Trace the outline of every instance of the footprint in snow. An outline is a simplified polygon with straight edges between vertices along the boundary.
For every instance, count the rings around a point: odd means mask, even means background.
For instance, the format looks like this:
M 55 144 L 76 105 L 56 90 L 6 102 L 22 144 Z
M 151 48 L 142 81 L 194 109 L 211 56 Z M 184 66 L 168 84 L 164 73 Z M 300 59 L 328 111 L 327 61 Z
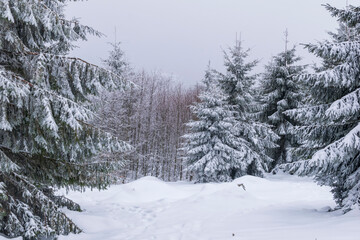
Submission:
M 152 213 L 154 212 L 148 209 L 143 209 L 137 206 L 135 206 L 127 209 L 127 211 L 128 211 L 141 217 L 141 220 L 145 222 L 150 222 L 152 221 L 156 218 L 156 214 Z

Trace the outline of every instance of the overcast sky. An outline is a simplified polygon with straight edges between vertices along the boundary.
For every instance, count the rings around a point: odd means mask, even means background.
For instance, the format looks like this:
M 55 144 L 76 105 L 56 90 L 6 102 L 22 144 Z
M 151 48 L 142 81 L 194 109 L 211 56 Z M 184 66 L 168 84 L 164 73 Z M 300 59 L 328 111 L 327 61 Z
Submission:
M 133 67 L 137 69 L 154 70 L 159 70 L 175 76 L 177 80 L 189 85 L 201 81 L 209 60 L 212 67 L 219 70 L 223 69 L 223 55 L 222 50 L 234 45 L 236 33 L 241 34 L 244 47 L 251 48 L 250 59 L 261 59 L 256 71 L 261 71 L 270 58 L 284 49 L 284 39 L 283 32 L 288 28 L 290 44 L 307 43 L 327 39 L 327 31 L 334 31 L 337 27 L 336 19 L 331 17 L 321 4 L 328 3 L 338 7 L 345 8 L 346 0 L 213 0 L 91 0 L 83 2 L 69 2 L 66 11 L 67 18 L 78 17 L 82 24 L 86 24 L 104 33 L 107 37 L 99 38 L 90 37 L 88 42 L 79 42 L 80 48 L 70 54 L 86 59 L 96 64 L 100 64 L 102 59 L 106 58 L 111 47 L 106 43 L 115 41 L 115 26 L 117 30 L 117 41 L 122 42 L 122 47 Z M 305 62 L 314 62 L 314 58 L 299 46 L 298 53 L 303 56 Z M 348 0 L 349 4 L 355 3 L 355 0 Z

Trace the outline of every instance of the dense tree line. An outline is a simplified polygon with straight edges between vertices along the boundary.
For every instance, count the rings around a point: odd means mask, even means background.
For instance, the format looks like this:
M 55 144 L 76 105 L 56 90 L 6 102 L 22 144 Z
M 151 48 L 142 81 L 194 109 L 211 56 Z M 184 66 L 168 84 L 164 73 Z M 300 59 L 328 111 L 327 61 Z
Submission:
M 259 61 L 248 61 L 249 52 L 238 40 L 235 46 L 224 52 L 225 72 L 207 68 L 202 84 L 187 88 L 175 83 L 170 76 L 157 72 L 134 72 L 125 59 L 119 43 L 114 43 L 103 68 L 79 59 L 66 56 L 77 39 L 85 40 L 88 34 L 100 36 L 98 32 L 73 20 L 65 19 L 63 12 L 66 0 L 17 0 L 1 0 L 0 5 L 0 143 L 0 233 L 8 237 L 22 236 L 26 239 L 54 238 L 60 234 L 78 233 L 82 230 L 59 210 L 60 206 L 79 211 L 81 206 L 54 193 L 59 188 L 82 190 L 87 187 L 103 189 L 110 183 L 131 180 L 150 175 L 167 181 L 190 180 L 197 182 L 214 182 L 229 181 L 247 174 L 258 176 L 282 170 L 300 175 L 313 176 L 319 183 L 331 186 L 338 206 L 346 212 L 360 205 L 360 63 L 360 7 L 350 6 L 343 10 L 326 5 L 326 9 L 340 22 L 338 33 L 331 33 L 331 40 L 306 45 L 307 49 L 323 60 L 321 65 L 308 72 L 300 64 L 294 47 L 277 54 L 266 66 L 264 73 L 252 74 L 253 68 Z
M 147 176 L 154 176 L 167 181 L 185 180 L 188 177 L 184 171 L 185 165 L 182 156 L 181 147 L 184 141 L 181 136 L 185 134 L 186 128 L 185 124 L 191 119 L 192 115 L 189 106 L 196 101 L 201 88 L 197 85 L 193 87 L 184 88 L 181 83 L 175 83 L 171 76 L 160 72 L 153 72 L 149 73 L 144 71 L 138 72 L 133 71 L 125 59 L 124 54 L 120 47 L 120 43 L 113 44 L 108 58 L 104 62 L 108 70 L 126 78 L 133 83 L 127 91 L 120 90 L 111 92 L 105 90 L 101 95 L 101 97 L 94 100 L 96 110 L 97 108 L 98 118 L 93 122 L 97 126 L 128 142 L 133 147 L 132 151 L 127 153 L 127 164 L 117 175 L 119 181 L 125 182 Z
M 119 180 L 125 182 L 145 176 L 154 176 L 167 181 L 185 180 L 184 166 L 185 167 L 180 146 L 181 146 L 184 140 L 180 137 L 185 134 L 186 128 L 185 123 L 191 119 L 191 114 L 189 106 L 196 101 L 200 87 L 185 88 L 180 84 L 175 84 L 171 77 L 158 72 L 149 73 L 143 72 L 130 74 L 131 79 L 134 84 L 129 91 L 124 93 L 120 92 L 104 92 L 99 102 L 99 118 L 95 124 L 108 131 L 131 144 L 134 150 L 128 153 L 126 167 L 121 170 L 118 174 Z

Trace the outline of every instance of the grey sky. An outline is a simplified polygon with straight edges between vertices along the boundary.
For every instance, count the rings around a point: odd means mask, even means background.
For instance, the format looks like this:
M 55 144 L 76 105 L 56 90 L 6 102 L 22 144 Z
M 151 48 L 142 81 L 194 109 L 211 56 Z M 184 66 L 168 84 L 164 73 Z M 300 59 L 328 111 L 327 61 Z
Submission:
M 347 0 L 202 0 L 91 0 L 84 2 L 69 2 L 66 13 L 68 17 L 78 17 L 83 24 L 91 26 L 108 36 L 99 39 L 91 37 L 88 42 L 79 43 L 80 48 L 71 53 L 99 65 L 101 60 L 107 57 L 110 47 L 106 42 L 113 42 L 115 25 L 117 30 L 117 40 L 122 42 L 122 47 L 133 67 L 150 71 L 157 69 L 173 75 L 180 81 L 188 85 L 201 81 L 209 59 L 212 67 L 221 70 L 223 63 L 222 48 L 225 49 L 234 44 L 236 33 L 240 33 L 245 47 L 251 48 L 250 59 L 260 59 L 261 61 L 256 71 L 261 71 L 263 66 L 268 62 L 271 57 L 284 49 L 284 38 L 283 33 L 288 27 L 290 44 L 314 42 L 328 38 L 326 31 L 334 31 L 337 26 L 336 19 L 331 17 L 321 4 L 328 3 L 341 8 L 345 7 Z M 299 46 L 298 53 L 304 57 L 306 62 L 311 62 L 315 59 Z M 350 5 L 356 0 L 349 0 Z

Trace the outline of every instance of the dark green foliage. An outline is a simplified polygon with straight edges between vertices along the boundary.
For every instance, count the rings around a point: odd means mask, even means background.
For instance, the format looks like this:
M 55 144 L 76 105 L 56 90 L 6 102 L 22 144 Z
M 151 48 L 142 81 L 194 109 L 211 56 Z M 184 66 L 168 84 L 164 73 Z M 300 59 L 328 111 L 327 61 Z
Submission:
M 323 66 L 316 69 L 317 73 L 301 75 L 300 80 L 310 88 L 310 97 L 307 106 L 287 111 L 287 115 L 298 121 L 302 125 L 295 128 L 294 133 L 301 145 L 299 151 L 303 160 L 295 163 L 282 166 L 286 170 L 303 175 L 315 175 L 316 180 L 321 184 L 332 186 L 335 199 L 338 204 L 345 212 L 359 206 L 360 192 L 360 82 L 360 54 L 359 31 L 358 26 L 360 22 L 358 7 L 351 6 L 346 10 L 342 10 L 326 5 L 331 14 L 339 19 L 340 25 L 340 31 L 336 34 L 332 34 L 334 40 L 307 45 L 308 50 L 324 60 Z
M 80 233 L 80 229 L 60 211 L 59 207 L 66 207 L 72 210 L 80 211 L 80 206 L 63 197 L 55 196 L 54 189 L 62 187 L 69 189 L 82 190 L 86 187 L 104 189 L 111 180 L 108 173 L 123 164 L 109 156 L 111 152 L 120 152 L 130 149 L 128 145 L 107 133 L 89 124 L 94 115 L 88 107 L 88 97 L 97 94 L 104 89 L 113 89 L 125 86 L 124 80 L 117 75 L 77 58 L 70 58 L 64 55 L 73 48 L 72 42 L 80 39 L 86 40 L 86 34 L 101 35 L 90 27 L 84 26 L 75 20 L 65 20 L 63 12 L 64 0 L 2 0 L 0 4 L 0 182 L 0 233 L 13 237 L 21 236 L 26 239 L 52 238 L 59 234 Z
M 225 52 L 225 61 L 226 73 L 218 75 L 218 84 L 225 94 L 226 102 L 234 112 L 235 122 L 233 126 L 233 130 L 241 146 L 247 149 L 247 153 L 240 158 L 234 158 L 230 171 L 232 179 L 248 174 L 258 176 L 263 176 L 263 173 L 268 171 L 273 159 L 266 154 L 266 150 L 278 147 L 274 142 L 278 140 L 278 136 L 273 132 L 268 124 L 259 122 L 255 117 L 257 109 L 255 101 L 254 82 L 256 76 L 251 74 L 252 68 L 257 65 L 257 60 L 248 62 L 247 59 L 249 50 L 244 50 L 240 42 L 236 42 L 236 45 L 230 49 L 229 54 Z
M 304 70 L 304 66 L 295 65 L 301 58 L 296 56 L 295 48 L 292 49 L 283 52 L 274 57 L 269 64 L 265 66 L 265 72 L 262 76 L 260 83 L 260 88 L 259 95 L 261 106 L 261 120 L 264 122 L 274 126 L 274 130 L 280 137 L 278 142 L 279 147 L 273 150 L 269 149 L 269 154 L 274 158 L 273 167 L 279 164 L 293 161 L 295 157 L 291 152 L 296 145 L 295 140 L 289 131 L 296 122 L 292 119 L 284 114 L 285 111 L 291 109 L 296 108 L 304 97 L 300 83 L 295 80 Z

